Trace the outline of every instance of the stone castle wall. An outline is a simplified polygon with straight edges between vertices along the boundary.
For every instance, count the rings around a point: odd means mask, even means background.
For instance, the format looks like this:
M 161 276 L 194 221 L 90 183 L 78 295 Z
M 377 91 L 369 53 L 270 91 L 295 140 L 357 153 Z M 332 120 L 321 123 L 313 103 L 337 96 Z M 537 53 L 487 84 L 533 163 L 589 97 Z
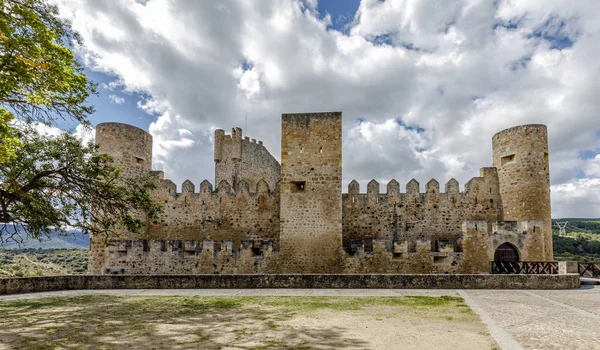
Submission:
M 528 125 L 507 129 L 493 137 L 494 167 L 481 168 L 479 176 L 466 183 L 464 192 L 460 192 L 458 182 L 451 178 L 441 191 L 438 181 L 431 179 L 422 189 L 414 178 L 403 187 L 395 180 L 390 181 L 383 192 L 374 179 L 367 186 L 366 193 L 362 193 L 356 180 L 349 184 L 347 193 L 341 193 L 341 112 L 328 113 L 283 114 L 281 167 L 261 143 L 242 137 L 242 129 L 236 128 L 227 136 L 222 129 L 215 132 L 215 173 L 217 188 L 205 179 L 198 187 L 188 179 L 179 188 L 160 171 L 153 172 L 158 185 L 152 197 L 165 207 L 159 219 L 149 221 L 145 235 L 135 237 L 125 232 L 108 243 L 92 239 L 90 269 L 94 273 L 122 272 L 135 274 L 152 273 L 171 274 L 224 273 L 488 273 L 496 250 L 502 243 L 510 243 L 518 252 L 521 261 L 550 261 L 552 256 L 547 138 L 545 125 Z M 116 123 L 99 124 L 96 140 L 102 152 L 112 155 L 128 176 L 140 176 L 151 173 L 151 137 L 139 129 Z
M 335 255 L 338 273 L 488 273 L 495 250 L 502 243 L 509 242 L 517 248 L 524 261 L 528 261 L 532 258 L 529 251 L 541 242 L 538 234 L 543 227 L 542 221 L 504 222 L 469 221 L 462 224 L 460 236 L 454 241 L 438 240 L 434 237 L 414 239 L 414 248 L 410 248 L 407 241 L 396 241 L 392 249 L 387 249 L 385 240 L 374 239 L 370 244 L 374 248 L 369 252 L 362 246 L 356 246 L 354 250 Z M 285 250 L 279 252 L 274 249 L 272 240 L 242 240 L 240 245 L 236 245 L 230 240 L 163 239 L 141 240 L 115 240 L 108 246 L 106 266 L 101 273 L 143 274 L 147 273 L 166 274 L 240 273 L 281 273 L 288 256 L 283 256 Z
M 259 181 L 264 180 L 273 192 L 280 178 L 280 166 L 278 162 L 263 145 L 262 141 L 257 141 L 248 137 L 242 137 L 242 129 L 233 127 L 231 135 L 226 135 L 223 129 L 215 129 L 214 144 L 215 178 L 217 184 L 226 181 L 235 188 L 237 188 L 237 184 L 243 180 L 247 183 L 250 189 L 254 190 Z
M 419 184 L 414 178 L 407 184 L 405 193 L 400 193 L 399 183 L 394 179 L 387 184 L 385 193 L 380 193 L 380 186 L 374 179 L 367 185 L 367 193 L 359 193 L 358 182 L 352 181 L 348 187 L 348 193 L 343 195 L 343 245 L 345 249 L 353 249 L 353 244 L 364 244 L 366 250 L 371 250 L 370 242 L 374 239 L 384 241 L 386 250 L 392 249 L 395 242 L 405 242 L 411 250 L 416 249 L 415 241 L 426 239 L 434 241 L 440 240 L 451 245 L 458 240 L 462 233 L 462 222 L 467 221 L 480 220 L 492 222 L 502 220 L 502 204 L 499 193 L 498 177 L 495 168 L 481 168 L 481 176 L 471 179 L 465 186 L 465 192 L 459 192 L 459 184 L 453 178 L 445 184 L 444 192 L 440 192 L 439 183 L 433 179 L 426 184 L 424 193 L 420 193 Z
M 182 187 L 183 192 L 177 192 L 176 186 L 172 181 L 163 179 L 159 177 L 159 187 L 153 192 L 153 198 L 163 205 L 163 212 L 158 219 L 149 222 L 145 239 L 182 240 L 195 240 L 199 241 L 210 240 L 231 240 L 236 250 L 240 247 L 242 241 L 247 240 L 257 241 L 266 240 L 271 242 L 275 249 L 279 249 L 279 194 L 269 190 L 265 181 L 261 180 L 251 192 L 244 180 L 238 183 L 237 189 L 233 189 L 224 179 L 214 191 L 211 183 L 205 180 L 199 185 L 199 192 L 195 192 L 195 186 L 187 180 Z

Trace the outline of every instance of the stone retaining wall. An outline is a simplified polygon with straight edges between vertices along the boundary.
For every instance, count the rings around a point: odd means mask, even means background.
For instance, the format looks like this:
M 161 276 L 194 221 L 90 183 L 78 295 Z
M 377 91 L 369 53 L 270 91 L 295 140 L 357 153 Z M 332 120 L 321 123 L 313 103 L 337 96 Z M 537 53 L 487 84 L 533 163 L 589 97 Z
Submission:
M 431 274 L 409 275 L 376 274 L 354 275 L 289 274 L 285 275 L 215 275 L 77 275 L 40 277 L 0 278 L 0 295 L 21 293 L 66 290 L 91 289 L 192 289 L 215 288 L 357 288 L 438 289 L 571 289 L 580 287 L 579 274 L 547 275 L 488 275 L 484 274 L 458 275 L 437 275 Z

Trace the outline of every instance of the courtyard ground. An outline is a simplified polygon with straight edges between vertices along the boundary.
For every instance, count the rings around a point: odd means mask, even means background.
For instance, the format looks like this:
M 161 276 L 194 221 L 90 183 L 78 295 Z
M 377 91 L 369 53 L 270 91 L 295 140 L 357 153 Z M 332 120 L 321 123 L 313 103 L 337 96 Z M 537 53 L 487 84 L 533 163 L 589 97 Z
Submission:
M 427 348 L 444 349 L 522 349 L 600 349 L 600 285 L 588 285 L 574 290 L 405 290 L 383 289 L 256 289 L 246 290 L 224 289 L 150 290 L 81 290 L 0 296 L 0 350 L 23 347 L 40 348 L 42 344 L 68 346 L 57 341 L 60 334 L 75 334 L 73 346 L 89 341 L 89 336 L 97 337 L 95 345 L 105 341 L 106 348 L 179 348 L 266 349 L 287 348 L 392 349 Z M 158 296 L 168 296 L 160 304 Z M 183 310 L 196 310 L 187 316 Z M 429 298 L 404 298 L 408 296 L 417 296 Z M 145 312 L 156 307 L 155 312 Z M 90 299 L 78 299 L 79 295 Z
M 496 345 L 487 328 L 459 296 L 360 296 L 356 297 L 312 296 L 283 296 L 273 297 L 251 296 L 123 296 L 85 295 L 78 296 L 25 299 L 0 302 L 0 349 L 102 348 L 153 349 L 420 349 L 425 348 L 448 349 L 494 349 Z

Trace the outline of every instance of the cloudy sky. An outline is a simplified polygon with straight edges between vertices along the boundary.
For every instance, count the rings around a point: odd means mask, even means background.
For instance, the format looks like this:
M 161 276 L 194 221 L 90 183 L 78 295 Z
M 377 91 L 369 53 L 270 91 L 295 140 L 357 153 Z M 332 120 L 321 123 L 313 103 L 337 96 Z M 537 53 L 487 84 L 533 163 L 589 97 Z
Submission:
M 433 0 L 415 1 L 393 0 L 305 0 L 221 1 L 114 0 L 57 0 L 62 14 L 83 37 L 84 46 L 75 49 L 89 76 L 100 84 L 100 96 L 90 99 L 98 111 L 90 118 L 93 124 L 109 121 L 129 123 L 149 131 L 154 137 L 154 168 L 162 170 L 178 185 L 188 178 L 198 185 L 205 177 L 213 182 L 212 136 L 215 128 L 245 127 L 244 134 L 262 140 L 274 156 L 280 159 L 280 114 L 294 112 L 343 111 L 343 166 L 344 186 L 355 177 L 361 184 L 362 192 L 373 177 L 384 186 L 393 177 L 401 183 L 401 190 L 412 177 L 424 185 L 431 177 L 443 184 L 454 176 L 463 185 L 483 167 L 492 165 L 491 136 L 498 131 L 518 124 L 543 123 L 549 127 L 553 217 L 600 217 L 600 20 L 600 1 L 502 0 Z

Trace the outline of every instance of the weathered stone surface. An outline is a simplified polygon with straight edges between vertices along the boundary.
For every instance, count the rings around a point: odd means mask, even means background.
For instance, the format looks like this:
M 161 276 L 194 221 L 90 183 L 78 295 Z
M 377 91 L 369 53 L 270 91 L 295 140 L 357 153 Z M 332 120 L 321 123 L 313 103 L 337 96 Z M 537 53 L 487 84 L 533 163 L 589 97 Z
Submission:
M 543 261 L 549 261 L 553 260 L 550 201 L 550 183 L 547 126 L 538 124 L 531 124 L 510 128 L 499 132 L 493 136 L 493 164 L 497 169 L 500 186 L 500 192 L 505 220 L 539 220 L 543 222 L 542 232 L 537 234 L 539 241 L 536 245 L 531 247 L 528 253 L 532 259 Z
M 542 125 L 525 125 L 504 130 L 493 137 L 494 167 L 481 168 L 478 176 L 465 183 L 465 192 L 460 192 L 458 182 L 451 178 L 440 193 L 440 183 L 434 179 L 428 180 L 422 193 L 416 179 L 409 180 L 403 193 L 397 180 L 390 180 L 382 194 L 379 182 L 372 180 L 361 194 L 358 181 L 349 182 L 348 193 L 342 194 L 342 171 L 341 112 L 283 114 L 281 166 L 262 144 L 242 135 L 242 129 L 234 128 L 229 136 L 222 130 L 215 130 L 215 190 L 207 180 L 201 182 L 199 194 L 191 181 L 185 181 L 179 194 L 176 185 L 160 172 L 153 173 L 158 185 L 153 198 L 164 205 L 164 214 L 148 223 L 145 235 L 135 236 L 123 232 L 106 246 L 104 238 L 91 240 L 90 272 L 98 274 L 122 270 L 126 274 L 279 273 L 487 273 L 498 246 L 507 243 L 513 246 L 521 261 L 552 261 L 552 253 L 546 128 Z M 102 152 L 111 154 L 129 177 L 150 174 L 152 149 L 150 136 L 141 130 L 124 124 L 106 123 L 99 126 L 96 140 Z
M 233 127 L 231 135 L 226 135 L 223 130 L 219 129 L 215 131 L 214 159 L 215 161 L 215 183 L 219 183 L 225 179 L 234 188 L 238 189 L 238 183 L 243 180 L 247 183 L 249 188 L 254 190 L 260 180 L 265 180 L 270 188 L 275 188 L 275 184 L 280 180 L 280 166 L 276 159 L 270 154 L 260 141 L 257 144 L 256 139 L 242 138 L 242 129 Z
M 481 275 L 415 274 L 408 275 L 388 274 L 358 274 L 354 275 L 342 274 L 291 274 L 264 275 L 250 274 L 222 275 L 209 274 L 211 275 L 83 275 L 15 278 L 0 278 L 0 295 L 11 294 L 63 290 L 92 289 L 170 289 L 225 288 L 245 289 L 250 288 L 357 288 L 432 289 L 569 289 L 578 288 L 580 283 L 579 274 L 553 275 Z
M 280 253 L 276 261 L 270 265 L 274 271 L 289 272 L 333 273 L 343 271 L 340 262 L 342 250 L 342 192 L 341 183 L 342 169 L 341 165 L 342 153 L 341 133 L 342 129 L 341 112 L 327 113 L 287 114 L 282 115 L 281 179 L 280 234 Z

